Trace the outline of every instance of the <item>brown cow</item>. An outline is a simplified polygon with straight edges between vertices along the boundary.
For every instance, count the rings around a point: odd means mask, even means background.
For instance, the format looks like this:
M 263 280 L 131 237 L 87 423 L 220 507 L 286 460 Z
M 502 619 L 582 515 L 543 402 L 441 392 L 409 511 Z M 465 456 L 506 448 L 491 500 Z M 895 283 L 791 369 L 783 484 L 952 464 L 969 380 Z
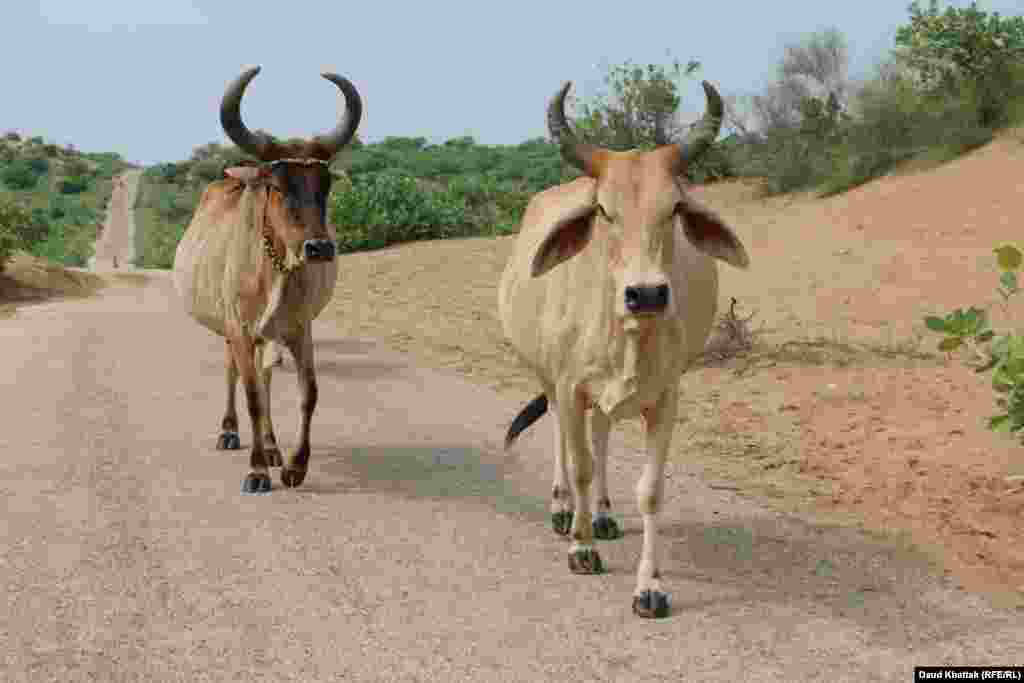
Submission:
M 602 572 L 603 566 L 593 540 L 619 536 L 618 526 L 611 516 L 606 476 L 606 459 L 609 431 L 616 420 L 643 417 L 647 438 L 647 464 L 635 491 L 645 534 L 632 610 L 642 617 L 660 617 L 668 614 L 668 598 L 661 585 L 658 551 L 658 515 L 664 495 L 663 471 L 675 425 L 681 375 L 703 349 L 714 318 L 717 301 L 717 258 L 742 269 L 749 264 L 745 249 L 725 222 L 686 193 L 681 177 L 685 167 L 707 149 L 718 133 L 724 107 L 715 89 L 704 82 L 708 105 L 704 118 L 680 144 L 665 145 L 649 152 L 614 152 L 578 142 L 564 115 L 564 100 L 570 86 L 567 82 L 548 106 L 548 124 L 552 138 L 561 144 L 563 157 L 586 173 L 583 178 L 542 191 L 529 202 L 515 247 L 500 283 L 499 309 L 505 335 L 521 360 L 544 389 L 514 420 L 506 438 L 507 444 L 551 407 L 554 414 L 555 457 L 552 522 L 557 533 L 571 534 L 568 562 L 571 571 L 585 574 Z M 596 483 L 596 496 L 591 496 L 591 482 Z
M 310 424 L 317 400 L 311 324 L 331 299 L 337 278 L 334 234 L 326 219 L 326 201 L 333 178 L 328 163 L 353 138 L 361 118 L 362 104 L 357 89 L 346 79 L 330 72 L 321 75 L 339 87 L 346 101 L 346 113 L 332 132 L 308 140 L 283 143 L 247 129 L 240 116 L 240 103 L 246 87 L 260 69 L 254 66 L 229 85 L 221 102 L 220 119 L 225 133 L 238 147 L 262 160 L 261 166 L 226 168 L 226 178 L 209 184 L 176 251 L 173 279 L 190 315 L 210 330 L 225 337 L 227 404 L 217 448 L 240 448 L 234 390 L 240 374 L 245 387 L 253 435 L 249 470 L 242 487 L 244 494 L 270 491 L 269 466 L 282 466 L 281 481 L 287 487 L 299 486 L 305 478 L 310 457 Z M 296 448 L 282 461 L 271 421 L 269 396 L 271 369 L 280 356 L 276 343 L 289 347 L 296 364 L 301 394 L 301 427 Z

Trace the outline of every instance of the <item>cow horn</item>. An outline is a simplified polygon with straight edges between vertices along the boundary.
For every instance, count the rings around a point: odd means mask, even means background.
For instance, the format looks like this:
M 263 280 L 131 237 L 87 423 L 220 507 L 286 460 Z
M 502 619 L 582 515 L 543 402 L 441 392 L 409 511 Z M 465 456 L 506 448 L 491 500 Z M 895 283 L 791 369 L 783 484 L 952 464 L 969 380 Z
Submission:
M 252 133 L 245 125 L 242 120 L 240 110 L 240 104 L 246 88 L 251 80 L 260 72 L 261 67 L 255 66 L 245 71 L 228 86 L 222 99 L 220 111 L 221 125 L 230 140 L 242 150 L 265 161 L 270 161 L 271 147 L 270 141 L 263 136 Z
M 707 103 L 705 112 L 701 120 L 696 123 L 684 139 L 678 143 L 680 166 L 691 163 L 702 156 L 718 136 L 722 122 L 724 110 L 722 99 L 714 87 L 708 81 L 702 81 Z
M 550 102 L 547 113 L 547 121 L 549 132 L 554 142 L 560 146 L 562 157 L 568 163 L 587 173 L 592 164 L 592 159 L 597 147 L 578 141 L 566 118 L 564 107 L 564 100 L 572 84 L 572 81 L 566 81 Z
M 352 140 L 359 125 L 362 113 L 362 104 L 360 95 L 354 85 L 347 79 L 334 73 L 321 73 L 322 77 L 334 83 L 343 93 L 346 107 L 345 114 L 334 129 L 325 135 L 317 136 L 317 139 L 333 157 Z

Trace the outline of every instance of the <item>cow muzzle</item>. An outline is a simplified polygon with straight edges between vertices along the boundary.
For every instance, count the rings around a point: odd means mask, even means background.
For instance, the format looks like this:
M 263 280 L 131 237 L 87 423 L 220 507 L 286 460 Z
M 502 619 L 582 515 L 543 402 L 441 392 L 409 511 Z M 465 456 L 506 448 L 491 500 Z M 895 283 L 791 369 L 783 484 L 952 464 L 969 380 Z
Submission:
M 665 312 L 669 305 L 670 289 L 667 283 L 653 285 L 636 285 L 626 286 L 624 294 L 626 311 L 632 314 L 660 314 Z
M 306 261 L 311 263 L 322 262 L 329 262 L 334 260 L 336 251 L 334 241 L 327 239 L 312 239 L 306 240 L 303 244 L 303 254 Z

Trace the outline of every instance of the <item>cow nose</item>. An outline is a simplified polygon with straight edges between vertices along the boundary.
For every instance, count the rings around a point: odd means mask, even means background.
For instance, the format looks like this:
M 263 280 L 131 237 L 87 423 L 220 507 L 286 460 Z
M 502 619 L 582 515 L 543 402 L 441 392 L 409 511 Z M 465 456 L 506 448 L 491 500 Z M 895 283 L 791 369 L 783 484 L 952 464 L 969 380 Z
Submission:
M 335 245 L 331 240 L 325 239 L 314 239 L 305 241 L 303 247 L 306 260 L 310 262 L 325 262 L 332 261 L 335 256 Z
M 627 286 L 625 290 L 625 301 L 626 309 L 632 313 L 659 313 L 667 309 L 669 297 L 669 286 L 665 284 L 651 286 Z

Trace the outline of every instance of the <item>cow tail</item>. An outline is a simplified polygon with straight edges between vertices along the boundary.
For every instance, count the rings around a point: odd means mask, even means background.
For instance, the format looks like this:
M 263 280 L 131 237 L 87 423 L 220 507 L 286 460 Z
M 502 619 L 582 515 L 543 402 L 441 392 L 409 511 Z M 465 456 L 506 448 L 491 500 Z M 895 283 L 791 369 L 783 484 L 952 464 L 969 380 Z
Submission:
M 546 394 L 541 394 L 528 403 L 513 420 L 508 430 L 505 440 L 505 449 L 509 448 L 517 437 L 545 414 L 548 409 L 548 400 Z

